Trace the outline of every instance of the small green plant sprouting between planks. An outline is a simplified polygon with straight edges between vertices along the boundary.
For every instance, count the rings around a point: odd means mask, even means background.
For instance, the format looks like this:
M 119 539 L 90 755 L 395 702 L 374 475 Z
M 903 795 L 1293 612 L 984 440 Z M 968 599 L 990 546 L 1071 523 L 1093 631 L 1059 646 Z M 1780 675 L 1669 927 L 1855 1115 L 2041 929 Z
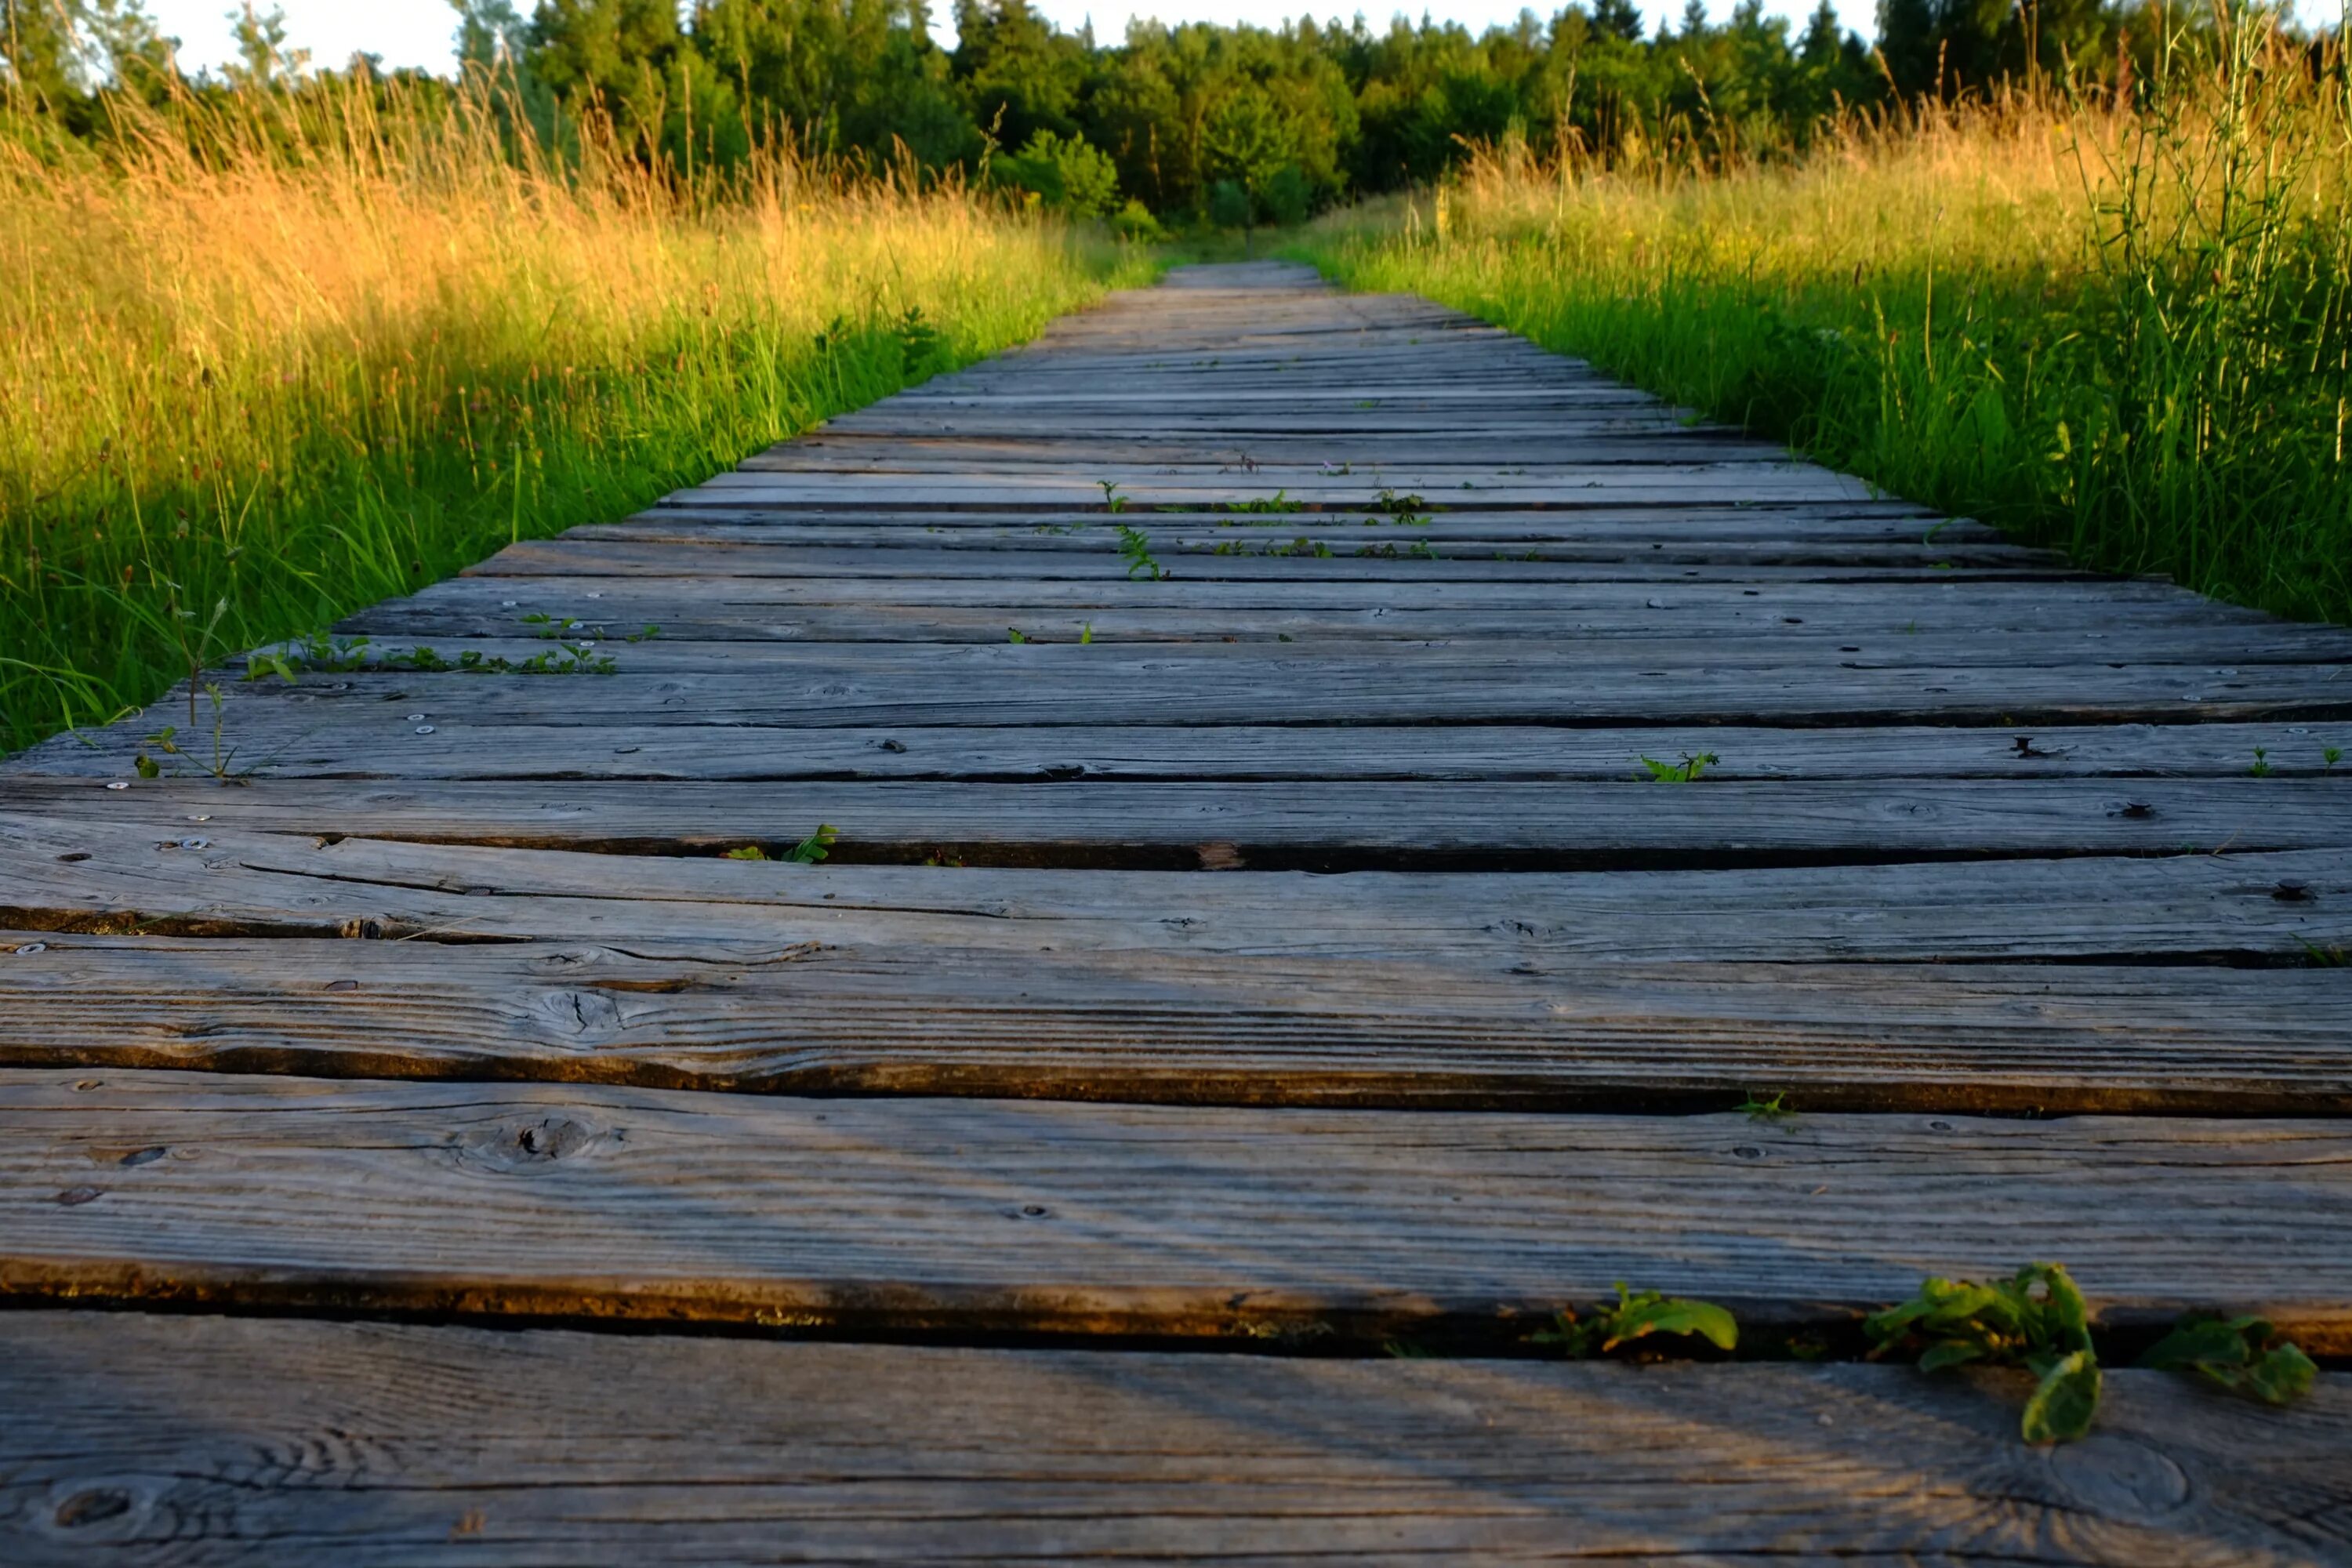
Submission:
M 1787 1104 L 1787 1091 L 1777 1091 L 1768 1099 L 1759 1099 L 1754 1090 L 1750 1090 L 1742 1103 L 1735 1109 L 1753 1121 L 1776 1124 L 1795 1117 L 1795 1110 Z
M 1119 529 L 1119 553 L 1127 564 L 1127 575 L 1131 580 L 1139 576 L 1151 581 L 1164 580 L 1168 574 L 1150 552 L 1149 538 L 1144 532 L 1130 526 L 1121 525 Z
M 813 864 L 828 859 L 831 847 L 837 841 L 837 832 L 832 826 L 821 824 L 812 835 L 775 859 L 790 864 Z M 766 861 L 772 858 L 759 845 L 744 846 L 727 851 L 724 858 L 742 861 Z
M 257 681 L 274 676 L 290 684 L 305 673 L 394 672 L 540 675 L 612 675 L 618 668 L 614 657 L 596 653 L 593 641 L 560 642 L 553 647 L 520 660 L 468 649 L 453 661 L 425 644 L 403 650 L 376 651 L 365 637 L 341 640 L 317 633 L 248 655 L 243 680 Z M 578 624 L 568 617 L 560 622 L 543 615 L 524 617 L 527 624 L 539 625 L 538 637 L 551 641 Z M 635 644 L 657 637 L 658 627 L 650 626 L 626 640 Z
M 1418 493 L 1401 494 L 1391 488 L 1382 488 L 1372 510 L 1386 514 L 1395 524 L 1410 526 L 1426 525 L 1430 521 L 1429 503 Z
M 2344 754 L 2341 747 L 2330 746 L 2323 749 L 2322 755 L 2324 767 L 2331 771 L 2341 760 Z
M 1304 510 L 1304 501 L 1286 497 L 1286 489 L 1278 490 L 1273 497 L 1254 499 L 1243 501 L 1219 503 L 1218 510 L 1230 513 L 1253 514 L 1286 514 Z
M 2053 1263 L 2030 1263 L 2007 1280 L 1988 1284 L 1929 1277 L 1911 1300 L 1865 1319 L 1864 1329 L 1874 1342 L 1873 1360 L 1913 1344 L 1923 1346 L 1917 1364 L 1927 1372 L 1972 1363 L 2026 1366 L 2039 1381 L 2021 1415 L 2021 1432 L 2027 1442 L 2067 1441 L 2084 1436 L 2095 1414 L 2101 1393 L 2101 1373 L 2089 1333 L 2090 1310 L 2063 1266 Z
M 1106 510 L 1113 514 L 1124 513 L 1127 510 L 1128 503 L 1125 498 L 1119 495 L 1120 485 L 1114 481 L 1096 481 L 1103 491 Z
M 1016 628 L 1007 627 L 1009 644 L 1014 645 L 1025 645 L 1032 639 Z
M 1590 1316 L 1581 1318 L 1566 1309 L 1556 1314 L 1555 1328 L 1531 1336 L 1531 1343 L 1560 1346 L 1568 1359 L 1585 1359 L 1614 1351 L 1620 1345 L 1654 1334 L 1697 1335 L 1726 1352 L 1737 1348 L 1737 1321 L 1728 1310 L 1713 1303 L 1689 1299 L 1665 1297 L 1655 1291 L 1630 1292 L 1623 1281 L 1617 1281 L 1618 1302 L 1596 1308 Z
M 143 737 L 142 748 L 134 758 L 134 769 L 141 778 L 152 780 L 162 776 L 163 765 L 147 753 L 150 747 L 168 757 L 180 758 L 194 762 L 214 779 L 226 783 L 239 777 L 232 769 L 236 748 L 224 746 L 225 697 L 218 684 L 207 683 L 202 688 L 211 705 L 211 755 L 208 761 L 197 759 L 179 746 L 177 726 L 166 726 Z M 193 698 L 190 704 L 192 721 L 195 711 Z
M 2173 1331 L 2142 1355 L 2137 1364 L 2148 1369 L 2194 1373 L 2224 1388 L 2279 1406 L 2308 1394 L 2317 1373 L 2314 1362 L 2296 1344 L 2281 1337 L 2270 1321 L 2251 1316 L 2225 1320 L 2217 1314 L 2193 1313 L 2181 1318 Z
M 2248 771 L 2250 775 L 2258 778 L 2269 776 L 2273 770 L 2267 760 L 2265 748 L 2258 746 L 2253 749 L 2253 761 Z
M 1664 763 L 1643 754 L 1639 759 L 1648 774 L 1649 782 L 1675 784 L 1690 784 L 1703 777 L 1706 769 L 1718 763 L 1720 758 L 1711 752 L 1694 754 L 1685 752 L 1678 763 Z

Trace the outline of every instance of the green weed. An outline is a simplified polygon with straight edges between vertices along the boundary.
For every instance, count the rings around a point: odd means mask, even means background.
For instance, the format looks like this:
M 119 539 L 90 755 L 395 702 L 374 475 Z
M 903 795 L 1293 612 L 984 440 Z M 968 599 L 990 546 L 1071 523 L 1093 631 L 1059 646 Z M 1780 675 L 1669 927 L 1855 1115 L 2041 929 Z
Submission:
M 1153 581 L 1164 580 L 1168 574 L 1150 552 L 1149 538 L 1143 531 L 1128 525 L 1119 527 L 1119 553 L 1127 566 L 1127 576 L 1130 581 L 1139 577 Z
M 1621 1345 L 1655 1334 L 1695 1335 L 1728 1352 L 1738 1346 L 1738 1328 L 1732 1314 L 1717 1305 L 1696 1300 L 1664 1297 L 1653 1290 L 1632 1295 L 1621 1280 L 1615 1284 L 1619 1301 L 1595 1309 L 1590 1316 L 1580 1318 L 1571 1310 L 1563 1310 L 1556 1316 L 1554 1328 L 1530 1336 L 1530 1343 L 1559 1346 L 1568 1359 L 1584 1359 L 1613 1351 Z
M 1304 510 L 1304 501 L 1288 498 L 1285 489 L 1269 498 L 1257 498 L 1243 501 L 1219 503 L 1218 510 L 1231 513 L 1252 514 L 1283 514 L 1295 513 Z
M 2021 1432 L 2028 1442 L 2066 1441 L 2086 1433 L 2100 1400 L 2102 1377 L 2089 1333 L 2090 1314 L 2086 1303 L 2063 1267 L 2053 1263 L 2027 1264 L 2012 1279 L 1989 1285 L 1929 1277 L 1912 1300 L 1865 1319 L 1864 1328 L 1874 1342 L 1873 1360 L 1899 1349 L 1919 1349 L 1919 1367 L 1929 1372 L 1967 1363 L 2026 1366 L 2039 1380 L 2021 1416 Z
M 837 837 L 836 830 L 829 825 L 821 825 L 814 833 L 774 859 L 789 864 L 813 864 L 825 860 Z M 724 858 L 732 860 L 751 862 L 766 862 L 772 858 L 761 846 L 752 843 L 725 851 Z
M 1696 754 L 1685 752 L 1677 763 L 1665 763 L 1643 754 L 1639 760 L 1646 771 L 1648 782 L 1673 784 L 1687 784 L 1698 781 L 1707 769 L 1718 763 L 1719 757 L 1711 752 Z
M 2222 1318 L 2214 1314 L 2191 1314 L 2137 1360 L 2140 1367 L 2193 1373 L 2218 1385 L 2275 1405 L 2284 1405 L 2307 1394 L 2315 1382 L 2317 1367 L 2300 1347 L 2280 1336 L 2272 1322 L 2258 1317 Z

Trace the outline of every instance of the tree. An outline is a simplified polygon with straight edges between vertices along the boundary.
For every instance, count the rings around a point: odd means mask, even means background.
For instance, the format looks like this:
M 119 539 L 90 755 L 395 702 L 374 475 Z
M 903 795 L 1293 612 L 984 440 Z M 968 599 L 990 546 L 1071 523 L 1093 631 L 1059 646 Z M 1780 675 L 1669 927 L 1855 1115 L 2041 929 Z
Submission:
M 1251 81 L 1232 89 L 1213 109 L 1204 126 L 1202 144 L 1209 173 L 1230 180 L 1244 191 L 1253 212 L 1262 205 L 1269 184 L 1279 171 L 1293 164 L 1297 145 L 1294 129 L 1264 89 Z
M 288 48 L 283 6 L 274 6 L 266 15 L 257 12 L 251 0 L 242 0 L 239 12 L 231 14 L 232 29 L 242 62 L 225 68 L 231 85 L 239 89 L 267 89 L 284 87 L 308 68 L 310 51 Z
M 1118 202 L 1118 171 L 1111 159 L 1079 136 L 1059 137 L 1050 131 L 1039 131 L 1017 154 L 996 159 L 992 171 L 1001 183 L 1033 193 L 1045 206 L 1079 217 L 1097 216 L 1111 211 Z

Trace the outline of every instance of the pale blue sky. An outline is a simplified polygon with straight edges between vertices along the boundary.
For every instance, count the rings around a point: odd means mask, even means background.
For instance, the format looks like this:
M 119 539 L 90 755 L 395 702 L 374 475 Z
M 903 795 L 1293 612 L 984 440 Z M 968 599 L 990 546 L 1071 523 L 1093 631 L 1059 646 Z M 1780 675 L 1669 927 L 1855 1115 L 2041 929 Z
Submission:
M 289 45 L 310 50 L 317 65 L 341 64 L 357 50 L 380 54 L 388 67 L 420 66 L 441 72 L 450 68 L 454 14 L 445 0 L 280 0 L 287 18 Z M 1122 37 L 1129 16 L 1272 25 L 1304 9 L 1322 17 L 1352 16 L 1357 5 L 1325 7 L 1288 0 L 1038 0 L 1038 8 L 1068 28 L 1091 16 L 1100 38 L 1108 43 Z M 166 33 L 183 39 L 183 68 L 191 71 L 235 58 L 226 0 L 151 0 L 150 8 Z M 1461 22 L 1475 31 L 1515 18 L 1521 6 L 1514 0 L 1441 0 L 1425 7 L 1436 18 Z M 1874 0 L 1835 0 L 1846 26 L 1869 34 Z M 2315 23 L 2334 26 L 2342 0 L 2302 0 L 2298 14 Z M 1768 12 L 1801 17 L 1811 11 L 1812 0 L 1767 0 Z M 1654 23 L 1661 16 L 1680 17 L 1683 0 L 1643 0 Z M 1379 26 L 1392 5 L 1363 5 L 1367 16 Z M 933 0 L 934 17 L 943 23 L 950 6 L 942 0 Z M 1710 0 L 1717 18 L 1728 14 L 1730 0 Z M 1558 8 L 1558 0 L 1534 5 L 1540 16 Z M 1417 16 L 1422 7 L 1402 7 Z

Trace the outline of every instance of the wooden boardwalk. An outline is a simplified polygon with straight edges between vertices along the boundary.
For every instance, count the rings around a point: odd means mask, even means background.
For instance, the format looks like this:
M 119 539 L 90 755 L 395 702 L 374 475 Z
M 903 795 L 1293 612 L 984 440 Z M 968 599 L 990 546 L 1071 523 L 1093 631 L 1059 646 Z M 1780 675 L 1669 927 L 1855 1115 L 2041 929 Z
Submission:
M 1854 1363 L 1857 1318 L 1936 1274 L 1985 1277 L 2063 1259 L 2101 1309 L 2113 1365 L 2184 1309 L 2264 1312 L 2326 1357 L 2352 1342 L 2352 633 L 2280 623 L 2157 583 L 2096 577 L 1714 426 L 1426 301 L 1331 293 L 1297 268 L 1200 268 L 1055 326 L 1041 342 L 846 417 L 626 521 L 524 545 L 344 627 L 366 647 L 225 691 L 226 784 L 184 703 L 16 758 L 0 785 L 0 1562 L 593 1563 L 1066 1559 L 2215 1563 L 2352 1563 L 2352 1379 L 2278 1412 L 2168 1375 L 2116 1369 L 2094 1436 L 2053 1451 L 2018 1441 L 2016 1382 Z M 1734 1307 L 1757 1361 L 1565 1364 L 1528 1352 L 1529 1332 L 1622 1281 Z M 839 836 L 822 866 L 783 858 L 824 824 Z M 1794 1117 L 1741 1115 L 1748 1095 L 1785 1094 Z

